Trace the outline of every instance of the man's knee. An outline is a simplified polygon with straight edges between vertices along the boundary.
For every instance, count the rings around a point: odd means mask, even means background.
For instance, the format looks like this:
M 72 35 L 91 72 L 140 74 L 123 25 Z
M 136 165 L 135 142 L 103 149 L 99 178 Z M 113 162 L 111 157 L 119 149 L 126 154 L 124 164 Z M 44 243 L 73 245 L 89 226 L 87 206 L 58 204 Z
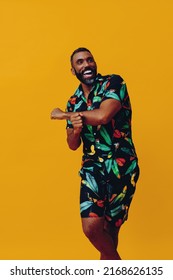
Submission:
M 92 225 L 88 225 L 90 226 L 83 226 L 83 231 L 85 235 L 89 240 L 93 240 L 96 239 L 97 232 L 96 228 Z
M 88 222 L 86 220 L 83 224 L 83 231 L 86 236 L 89 240 L 93 241 L 97 239 L 98 239 L 99 234 L 104 230 L 103 225 L 95 221 L 90 222 L 88 219 Z M 91 218 L 87 218 L 89 219 Z

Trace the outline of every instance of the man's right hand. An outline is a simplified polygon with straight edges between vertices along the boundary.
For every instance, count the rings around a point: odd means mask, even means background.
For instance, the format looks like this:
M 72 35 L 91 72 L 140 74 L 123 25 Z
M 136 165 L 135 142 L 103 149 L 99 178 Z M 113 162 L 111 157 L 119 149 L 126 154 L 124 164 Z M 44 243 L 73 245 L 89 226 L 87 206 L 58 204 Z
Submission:
M 83 126 L 83 124 L 82 113 L 79 113 L 77 112 L 73 114 L 72 115 L 70 118 L 71 123 L 72 121 L 73 129 L 73 133 L 76 134 L 80 134 L 82 130 Z

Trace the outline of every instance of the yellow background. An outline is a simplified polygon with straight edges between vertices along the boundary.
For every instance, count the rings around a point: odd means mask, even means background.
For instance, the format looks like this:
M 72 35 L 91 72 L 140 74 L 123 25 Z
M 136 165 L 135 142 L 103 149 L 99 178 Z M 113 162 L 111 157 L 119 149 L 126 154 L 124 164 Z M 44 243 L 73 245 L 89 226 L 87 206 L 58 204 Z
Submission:
M 49 0 L 0 0 L 0 90 L 1 94 L 0 109 L 0 128 L 1 132 L 0 143 L 0 259 L 98 259 L 99 255 L 82 233 L 79 212 L 79 183 L 78 170 L 80 166 L 81 150 L 74 152 L 69 150 L 66 143 L 65 122 L 50 121 L 50 111 L 56 107 L 65 108 L 67 100 L 79 83 L 70 72 L 69 56 L 74 49 L 80 46 L 84 46 L 90 49 L 94 55 L 98 65 L 98 71 L 103 74 L 114 73 L 120 74 L 127 83 L 133 108 L 133 136 L 140 162 L 141 175 L 130 211 L 129 220 L 123 226 L 120 233 L 119 251 L 123 259 L 173 259 L 173 246 L 172 205 L 173 195 L 172 164 L 173 152 L 172 113 L 173 109 L 172 60 L 172 11 L 173 5 L 171 0 L 124 1 L 112 0 L 85 1 L 77 0 L 69 1 Z

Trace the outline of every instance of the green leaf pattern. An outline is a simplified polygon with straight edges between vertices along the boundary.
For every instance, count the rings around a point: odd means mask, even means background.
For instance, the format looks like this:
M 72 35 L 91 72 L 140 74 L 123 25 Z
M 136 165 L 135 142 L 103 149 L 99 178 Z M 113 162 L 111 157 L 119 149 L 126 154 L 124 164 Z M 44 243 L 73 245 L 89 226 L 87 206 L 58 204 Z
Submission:
M 90 106 L 86 105 L 88 104 L 83 92 L 81 85 L 78 88 L 72 97 L 68 100 L 66 112 L 80 112 L 93 109 L 98 109 L 103 101 L 108 99 L 112 99 L 120 101 L 122 105 L 121 109 L 112 119 L 109 123 L 96 126 L 88 125 L 84 125 L 82 131 L 81 136 L 83 144 L 84 159 L 92 158 L 95 163 L 100 161 L 105 164 L 108 173 L 113 172 L 119 179 L 123 175 L 133 172 L 137 165 L 137 157 L 131 135 L 131 108 L 130 101 L 126 85 L 121 77 L 117 75 L 111 75 L 103 76 L 98 74 L 94 85 L 88 97 Z M 88 183 L 90 188 L 96 190 L 96 186 L 93 182 L 93 178 L 89 177 Z M 67 127 L 72 128 L 72 124 L 69 119 L 67 122 Z

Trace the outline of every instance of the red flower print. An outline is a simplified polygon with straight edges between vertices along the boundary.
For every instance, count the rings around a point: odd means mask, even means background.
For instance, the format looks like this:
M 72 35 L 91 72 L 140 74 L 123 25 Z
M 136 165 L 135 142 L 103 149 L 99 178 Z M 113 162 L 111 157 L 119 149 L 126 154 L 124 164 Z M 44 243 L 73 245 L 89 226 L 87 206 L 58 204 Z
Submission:
M 105 89 L 109 87 L 110 83 L 110 81 L 106 84 Z
M 116 161 L 119 166 L 123 166 L 125 164 L 126 160 L 123 158 L 117 158 Z
M 109 202 L 113 201 L 114 199 L 117 195 L 118 194 L 112 194 L 111 199 L 110 197 Z
M 124 220 L 120 219 L 115 223 L 116 227 L 120 227 L 122 225 L 123 221 Z
M 90 98 L 87 102 L 87 106 L 90 107 L 92 104 Z
M 74 97 L 70 99 L 70 103 L 73 104 L 77 103 L 76 102 L 76 97 Z
M 132 156 L 130 157 L 130 161 L 134 160 L 136 158 Z
M 117 138 L 121 138 L 121 132 L 120 131 L 116 129 L 114 132 L 114 137 Z
M 89 217 L 98 217 L 98 215 L 96 213 L 92 212 L 90 212 L 89 215 Z
M 104 207 L 104 201 L 102 200 L 98 200 L 97 203 L 98 206 L 100 207 Z

